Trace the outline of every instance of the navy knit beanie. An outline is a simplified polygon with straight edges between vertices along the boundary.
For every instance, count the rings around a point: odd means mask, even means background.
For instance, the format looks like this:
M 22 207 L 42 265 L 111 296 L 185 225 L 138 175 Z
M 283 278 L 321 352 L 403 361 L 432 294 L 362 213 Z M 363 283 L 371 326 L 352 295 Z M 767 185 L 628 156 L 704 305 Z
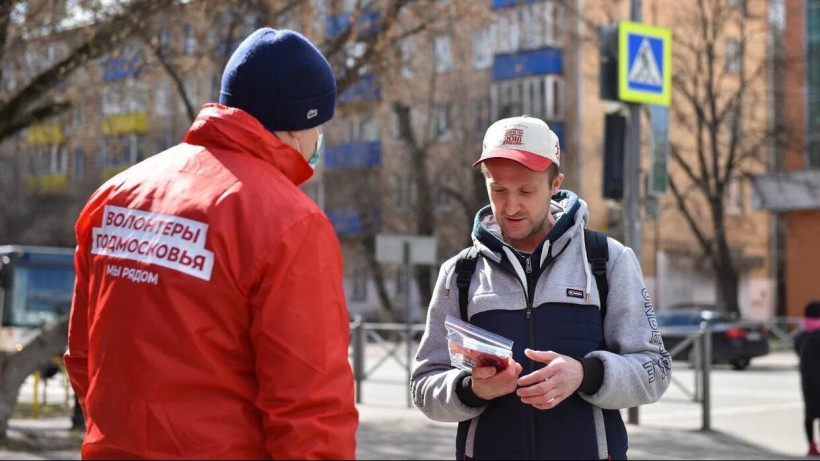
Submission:
M 316 127 L 332 119 L 335 110 L 336 82 L 331 67 L 320 51 L 303 36 L 293 31 L 262 28 L 249 35 L 238 47 L 229 60 L 223 73 L 219 102 L 224 105 L 244 110 L 261 122 L 268 131 L 299 131 Z

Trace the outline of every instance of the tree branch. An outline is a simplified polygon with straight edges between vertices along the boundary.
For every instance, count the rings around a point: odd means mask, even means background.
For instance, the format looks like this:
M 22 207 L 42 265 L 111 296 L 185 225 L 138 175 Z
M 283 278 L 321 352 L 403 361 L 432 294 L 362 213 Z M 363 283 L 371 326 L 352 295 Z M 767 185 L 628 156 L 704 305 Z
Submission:
M 686 198 L 679 189 L 674 179 L 674 175 L 670 175 L 670 187 L 676 200 L 678 209 L 684 217 L 686 221 L 700 245 L 703 252 L 707 257 L 712 258 L 713 256 L 713 250 L 711 245 L 698 226 L 693 214 L 689 209 L 686 203 Z
M 94 31 L 90 38 L 73 51 L 70 55 L 43 71 L 0 107 L 0 132 L 5 136 L 0 136 L 0 141 L 26 126 L 18 122 L 25 109 L 80 67 L 122 43 L 134 33 L 147 27 L 147 18 L 172 4 L 164 0 L 144 0 L 130 3 L 125 11 L 113 17 Z

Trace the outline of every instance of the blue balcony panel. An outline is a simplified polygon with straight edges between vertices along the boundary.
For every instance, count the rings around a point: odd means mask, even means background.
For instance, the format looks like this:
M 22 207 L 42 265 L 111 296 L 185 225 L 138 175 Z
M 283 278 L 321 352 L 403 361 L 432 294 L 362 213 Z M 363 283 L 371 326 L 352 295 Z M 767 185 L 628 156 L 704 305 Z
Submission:
M 494 81 L 504 80 L 524 77 L 536 75 L 553 74 L 563 74 L 563 68 L 562 51 L 557 48 L 547 46 L 534 50 L 530 50 L 507 54 L 500 54 L 496 55 L 494 60 L 492 77 Z
M 141 54 L 136 54 L 130 57 L 126 57 L 110 58 L 103 63 L 103 80 L 106 82 L 113 82 L 130 78 L 136 77 L 141 69 L 143 63 Z
M 372 75 L 368 75 L 363 77 L 356 83 L 350 86 L 341 93 L 338 97 L 338 102 L 341 104 L 356 102 L 373 101 L 379 101 L 381 98 L 381 92 L 379 83 L 374 79 Z
M 367 213 L 368 211 L 361 212 L 355 209 L 343 208 L 326 210 L 326 214 L 330 220 L 338 236 L 340 237 L 360 235 L 366 230 L 362 222 L 362 217 L 360 213 Z M 381 227 L 381 209 L 373 207 L 369 210 L 370 216 L 374 223 L 374 232 L 378 232 Z
M 378 140 L 373 142 L 354 142 L 326 147 L 325 163 L 324 164 L 327 169 L 335 169 L 360 168 L 378 166 L 381 164 L 381 145 Z
M 561 149 L 561 150 L 565 150 L 565 125 L 563 121 L 547 121 L 548 125 L 553 132 L 557 135 Z
M 493 0 L 491 7 L 493 9 L 499 9 L 511 7 L 515 6 L 519 4 L 534 3 L 538 1 L 545 1 L 543 0 Z
M 380 15 L 378 12 L 364 11 L 359 16 L 357 22 L 357 31 L 359 35 L 366 35 L 378 33 Z M 344 32 L 350 27 L 352 13 L 344 13 L 338 16 L 326 16 L 326 35 L 330 37 L 334 37 Z

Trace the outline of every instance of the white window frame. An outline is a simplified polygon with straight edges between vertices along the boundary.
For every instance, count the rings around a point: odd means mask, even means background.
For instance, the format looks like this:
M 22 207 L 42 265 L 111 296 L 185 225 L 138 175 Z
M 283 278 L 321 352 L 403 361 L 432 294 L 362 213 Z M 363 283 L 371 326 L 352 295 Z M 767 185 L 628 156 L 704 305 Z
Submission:
M 195 27 L 189 24 L 183 25 L 183 54 L 190 56 L 195 55 L 197 46 L 196 31 Z
M 493 38 L 495 26 L 488 28 L 483 28 L 475 32 L 473 38 L 473 68 L 483 70 L 491 67 L 493 63 L 493 56 L 494 52 L 493 45 L 494 42 Z
M 410 208 L 411 198 L 411 179 L 409 175 L 405 174 L 395 174 L 394 176 L 395 186 L 393 196 L 393 204 L 395 208 L 403 210 Z
M 412 78 L 414 74 L 412 58 L 413 54 L 413 42 L 408 38 L 404 38 L 399 44 L 400 73 L 401 77 L 407 79 Z
M 746 209 L 745 190 L 743 178 L 737 177 L 731 177 L 726 186 L 726 214 L 728 215 L 735 216 L 744 215 Z
M 727 38 L 726 42 L 725 57 L 725 64 L 724 69 L 727 74 L 735 76 L 740 76 L 743 68 L 742 64 L 743 60 L 743 44 L 740 40 L 733 38 Z
M 437 211 L 447 212 L 453 210 L 452 201 L 452 196 L 447 192 L 444 189 L 452 184 L 452 174 L 446 171 L 439 171 L 436 176 L 436 181 L 437 189 L 436 187 L 435 206 Z
M 564 116 L 564 81 L 561 75 L 547 75 L 544 79 L 546 91 L 544 98 L 544 109 L 545 118 L 549 120 L 562 120 Z
M 439 141 L 447 140 L 451 137 L 452 131 L 451 119 L 452 115 L 452 104 L 444 104 L 436 107 L 434 112 L 433 125 L 434 134 Z
M 451 72 L 453 65 L 453 59 L 451 43 L 451 39 L 449 35 L 439 35 L 434 38 L 434 62 L 435 72 L 438 74 L 443 74 Z

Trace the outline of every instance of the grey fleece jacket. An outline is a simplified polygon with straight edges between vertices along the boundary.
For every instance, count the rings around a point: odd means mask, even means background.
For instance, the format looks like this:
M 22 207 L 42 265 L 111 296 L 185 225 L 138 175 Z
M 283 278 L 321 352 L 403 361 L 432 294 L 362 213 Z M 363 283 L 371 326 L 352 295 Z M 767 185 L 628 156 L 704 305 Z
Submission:
M 560 191 L 553 199 L 551 213 L 555 224 L 545 240 L 530 257 L 543 270 L 531 295 L 521 254 L 501 240 L 500 229 L 488 207 L 478 213 L 472 239 L 480 254 L 469 290 L 468 316 L 472 318 L 482 312 L 526 309 L 527 296 L 532 295 L 532 307 L 548 309 L 552 303 L 586 306 L 600 306 L 598 290 L 587 261 L 583 230 L 588 220 L 587 204 L 570 191 Z M 583 400 L 600 409 L 621 409 L 656 402 L 670 385 L 671 361 L 659 333 L 652 304 L 644 283 L 640 266 L 632 250 L 609 237 L 607 272 L 609 284 L 608 309 L 603 324 L 605 348 L 589 352 L 584 358 L 596 358 L 603 363 L 603 381 L 595 394 L 578 393 Z M 460 317 L 454 270 L 457 256 L 442 265 L 430 304 L 426 326 L 415 360 L 411 380 L 411 391 L 415 404 L 432 420 L 448 422 L 460 422 L 478 418 L 487 406 L 469 406 L 459 399 L 456 390 L 465 375 L 450 365 L 444 322 L 447 315 Z M 596 415 L 600 455 L 606 459 L 606 438 L 601 419 Z M 584 297 L 568 297 L 568 289 L 583 291 Z M 466 455 L 472 456 L 471 441 L 468 436 Z M 514 271 L 501 269 L 502 264 L 511 265 Z

